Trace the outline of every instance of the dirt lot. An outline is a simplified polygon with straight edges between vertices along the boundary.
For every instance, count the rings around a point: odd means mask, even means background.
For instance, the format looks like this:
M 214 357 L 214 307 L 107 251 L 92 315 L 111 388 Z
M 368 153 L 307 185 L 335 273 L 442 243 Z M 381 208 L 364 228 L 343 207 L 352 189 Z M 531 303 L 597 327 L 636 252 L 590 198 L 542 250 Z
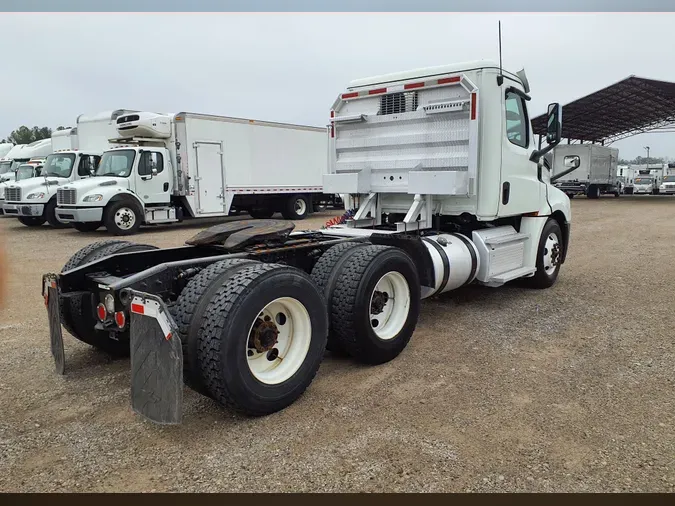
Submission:
M 0 228 L 11 258 L 10 299 L 0 318 L 0 491 L 671 491 L 675 491 L 675 313 L 672 308 L 675 300 L 675 197 L 624 197 L 573 201 L 572 247 L 556 286 L 543 292 L 508 286 L 498 289 L 471 287 L 425 302 L 414 338 L 398 360 L 378 367 L 361 366 L 328 353 L 316 379 L 300 400 L 286 410 L 265 418 L 250 419 L 222 410 L 211 401 L 186 389 L 184 425 L 162 428 L 141 420 L 130 410 L 128 361 L 115 361 L 66 335 L 67 377 L 55 375 L 49 351 L 47 317 L 40 294 L 40 274 L 59 270 L 72 253 L 105 233 L 83 234 L 73 230 L 27 229 L 12 219 L 0 219 Z M 141 232 L 134 240 L 162 246 L 178 246 L 203 225 L 169 227 Z M 320 225 L 329 217 L 329 213 L 301 223 L 302 228 Z

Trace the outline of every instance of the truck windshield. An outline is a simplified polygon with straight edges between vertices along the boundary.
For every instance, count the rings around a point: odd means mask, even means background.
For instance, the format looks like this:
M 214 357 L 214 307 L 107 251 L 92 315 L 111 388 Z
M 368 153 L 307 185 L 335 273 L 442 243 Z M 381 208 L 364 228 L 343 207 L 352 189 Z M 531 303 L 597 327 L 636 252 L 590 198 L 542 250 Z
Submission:
M 652 183 L 652 179 L 648 178 L 636 178 L 634 182 L 636 183 L 634 184 L 650 184 Z
M 96 173 L 97 176 L 105 176 L 128 177 L 131 173 L 135 156 L 135 150 L 116 150 L 106 152 L 103 154 Z
M 0 162 L 0 174 L 3 174 L 8 172 L 9 171 L 12 164 L 12 161 L 10 160 L 6 160 L 8 161 L 4 161 Z
M 28 179 L 36 176 L 36 167 L 32 165 L 26 165 L 22 165 L 18 167 L 16 174 L 16 180 L 18 181 Z
M 48 176 L 67 178 L 71 174 L 75 158 L 75 154 L 69 153 L 64 154 L 52 154 L 47 157 L 42 174 Z
M 664 176 L 662 181 L 665 182 L 675 182 L 675 175 L 671 175 L 667 176 Z

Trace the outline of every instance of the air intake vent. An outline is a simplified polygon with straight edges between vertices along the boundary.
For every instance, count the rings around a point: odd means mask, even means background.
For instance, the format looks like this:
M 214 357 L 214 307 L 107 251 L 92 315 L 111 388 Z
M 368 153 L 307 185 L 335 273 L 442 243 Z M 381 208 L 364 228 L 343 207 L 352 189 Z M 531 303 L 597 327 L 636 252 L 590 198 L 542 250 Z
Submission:
M 117 124 L 124 123 L 132 121 L 138 121 L 141 117 L 137 114 L 130 114 L 132 115 L 121 116 L 118 118 L 116 122 Z
M 377 115 L 387 115 L 415 111 L 418 105 L 418 95 L 416 91 L 411 92 L 400 92 L 381 96 L 380 101 L 380 109 Z

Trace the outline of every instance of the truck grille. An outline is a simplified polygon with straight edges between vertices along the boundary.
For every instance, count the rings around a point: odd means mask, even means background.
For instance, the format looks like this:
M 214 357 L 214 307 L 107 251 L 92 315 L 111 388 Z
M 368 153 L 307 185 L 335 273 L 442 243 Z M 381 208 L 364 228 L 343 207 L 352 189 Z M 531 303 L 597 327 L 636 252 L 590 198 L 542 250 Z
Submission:
M 57 191 L 57 205 L 72 205 L 76 204 L 76 189 L 67 189 L 59 188 Z
M 5 193 L 5 197 L 6 201 L 11 202 L 20 202 L 21 200 L 21 188 L 15 187 L 7 187 Z

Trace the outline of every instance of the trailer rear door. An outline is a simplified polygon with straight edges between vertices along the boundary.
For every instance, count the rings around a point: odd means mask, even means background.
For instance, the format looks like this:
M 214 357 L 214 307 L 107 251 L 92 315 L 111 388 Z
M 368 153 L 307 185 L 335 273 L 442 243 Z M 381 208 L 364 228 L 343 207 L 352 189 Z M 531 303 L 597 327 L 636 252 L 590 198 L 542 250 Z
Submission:
M 224 213 L 223 187 L 224 187 L 222 156 L 222 143 L 213 141 L 196 141 L 194 144 L 195 148 L 196 162 L 196 170 L 197 208 L 197 214 Z

